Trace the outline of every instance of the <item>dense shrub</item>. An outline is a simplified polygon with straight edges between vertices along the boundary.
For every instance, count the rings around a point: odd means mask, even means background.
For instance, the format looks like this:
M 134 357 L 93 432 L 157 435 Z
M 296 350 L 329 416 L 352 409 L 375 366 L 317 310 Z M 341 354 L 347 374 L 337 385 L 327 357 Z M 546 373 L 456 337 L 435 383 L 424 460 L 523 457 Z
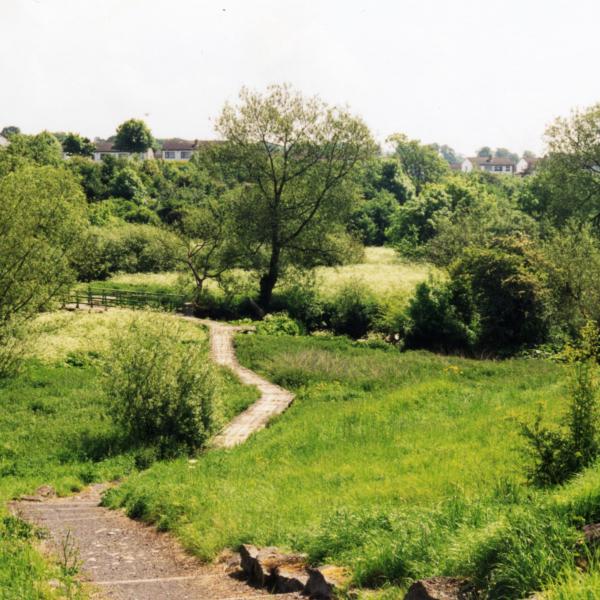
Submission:
M 364 337 L 369 331 L 373 330 L 380 315 L 380 308 L 374 295 L 368 288 L 359 282 L 352 282 L 343 286 L 332 299 L 328 301 L 325 311 L 327 321 L 331 329 L 338 335 L 347 335 L 356 339 Z
M 176 235 L 151 225 L 131 224 L 123 224 L 109 227 L 92 227 L 83 243 L 80 251 L 74 260 L 79 279 L 83 281 L 101 280 L 116 272 L 134 273 L 139 272 L 156 272 L 173 270 L 179 266 L 178 255 L 181 245 Z
M 444 352 L 463 351 L 471 350 L 475 345 L 477 340 L 478 328 L 477 318 L 468 291 L 460 288 L 458 284 L 451 282 L 431 282 L 417 285 L 414 297 L 410 300 L 407 312 L 408 320 L 406 324 L 405 343 L 407 348 L 425 348 Z
M 267 314 L 262 321 L 257 324 L 257 333 L 269 335 L 301 335 L 303 331 L 302 327 L 295 320 L 291 318 L 285 313 L 277 313 Z
M 276 289 L 271 306 L 273 311 L 285 311 L 294 319 L 300 322 L 309 332 L 323 326 L 324 310 L 324 303 L 319 294 L 318 287 L 315 279 L 314 272 L 301 272 L 288 276 L 280 289 Z
M 600 244 L 596 228 L 590 224 L 582 225 L 570 220 L 564 228 L 552 230 L 540 244 L 544 259 L 540 266 L 547 278 L 551 299 L 551 318 L 554 327 L 570 336 L 576 336 L 588 319 L 600 322 L 600 259 Z
M 217 426 L 219 402 L 215 375 L 206 348 L 194 340 L 182 343 L 183 331 L 175 322 L 148 317 L 135 319 L 126 331 L 115 336 L 110 353 L 105 363 L 105 384 L 109 400 L 110 412 L 126 437 L 133 444 L 158 446 L 163 454 L 181 451 L 192 452 L 202 447 Z
M 544 281 L 537 268 L 536 259 L 526 241 L 514 240 L 501 240 L 492 248 L 468 248 L 462 257 L 451 266 L 450 274 L 453 285 L 468 291 L 479 320 L 478 347 L 482 350 L 494 352 L 511 352 L 524 346 L 532 346 L 545 341 L 549 332 L 548 311 L 548 291 Z

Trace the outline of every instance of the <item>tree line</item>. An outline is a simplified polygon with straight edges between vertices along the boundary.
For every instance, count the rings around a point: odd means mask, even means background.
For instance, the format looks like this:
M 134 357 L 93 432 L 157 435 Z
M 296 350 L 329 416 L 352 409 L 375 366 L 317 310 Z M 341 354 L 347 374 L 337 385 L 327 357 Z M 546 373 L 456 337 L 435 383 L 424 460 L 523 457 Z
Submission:
M 289 273 L 308 273 L 315 267 L 359 260 L 363 245 L 391 245 L 406 259 L 428 261 L 445 270 L 446 277 L 419 285 L 414 297 L 395 317 L 382 319 L 376 308 L 357 309 L 366 323 L 356 334 L 372 328 L 400 334 L 407 347 L 425 347 L 449 351 L 513 351 L 574 336 L 585 320 L 600 320 L 595 282 L 600 268 L 597 227 L 600 223 L 600 104 L 557 120 L 546 131 L 548 151 L 534 174 L 526 178 L 499 176 L 483 172 L 461 173 L 448 167 L 458 157 L 450 147 L 424 144 L 398 133 L 389 138 L 394 152 L 382 154 L 364 122 L 346 109 L 331 106 L 285 86 L 272 86 L 263 93 L 242 89 L 238 104 L 225 106 L 215 126 L 224 142 L 204 146 L 187 163 L 107 157 L 99 163 L 85 158 L 87 141 L 68 133 L 61 142 L 49 132 L 31 136 L 8 130 L 11 144 L 0 149 L 0 202 L 3 232 L 0 254 L 0 326 L 12 336 L 17 322 L 48 304 L 76 280 L 89 281 L 106 278 L 116 271 L 159 271 L 179 268 L 192 274 L 198 307 L 209 304 L 208 279 L 228 287 L 237 268 L 254 275 L 255 287 L 245 293 L 250 310 L 259 317 L 274 309 L 274 292 Z M 143 122 L 132 120 L 119 127 L 115 138 L 121 147 L 135 152 L 153 144 L 152 134 Z M 306 307 L 293 316 L 310 322 Z M 62 160 L 65 144 L 72 149 L 70 161 Z M 509 153 L 500 147 L 497 156 Z

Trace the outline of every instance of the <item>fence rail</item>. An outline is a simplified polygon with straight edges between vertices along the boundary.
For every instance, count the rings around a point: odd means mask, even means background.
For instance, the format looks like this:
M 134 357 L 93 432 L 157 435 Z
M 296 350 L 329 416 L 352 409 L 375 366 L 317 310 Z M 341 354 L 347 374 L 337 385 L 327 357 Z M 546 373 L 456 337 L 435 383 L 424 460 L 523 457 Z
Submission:
M 176 311 L 186 312 L 190 305 L 189 299 L 183 295 L 160 293 L 129 291 L 114 289 L 94 289 L 90 287 L 86 290 L 75 290 L 70 292 L 63 302 L 66 305 L 74 305 L 78 308 L 82 305 L 92 307 L 96 306 L 101 307 L 152 308 L 161 308 Z

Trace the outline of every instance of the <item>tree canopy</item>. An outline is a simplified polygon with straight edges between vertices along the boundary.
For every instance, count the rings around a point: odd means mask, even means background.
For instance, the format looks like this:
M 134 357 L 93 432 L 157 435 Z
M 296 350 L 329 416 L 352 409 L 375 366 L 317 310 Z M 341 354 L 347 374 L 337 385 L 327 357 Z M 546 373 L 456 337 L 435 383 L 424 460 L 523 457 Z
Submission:
M 260 305 L 265 311 L 269 307 L 273 289 L 286 265 L 311 266 L 339 261 L 345 227 L 352 205 L 352 176 L 357 166 L 373 154 L 375 146 L 365 122 L 343 109 L 328 106 L 317 98 L 306 98 L 287 85 L 270 86 L 263 95 L 243 88 L 238 106 L 226 105 L 217 123 L 217 129 L 227 141 L 226 153 L 230 167 L 238 171 L 241 182 L 232 199 L 234 234 L 246 254 L 249 265 L 260 273 Z
M 76 133 L 67 133 L 62 143 L 63 151 L 70 155 L 91 156 L 93 155 L 94 145 L 89 139 Z
M 117 128 L 115 140 L 115 147 L 121 150 L 129 152 L 144 152 L 153 146 L 154 139 L 150 130 L 146 123 L 142 120 L 138 119 L 129 119 L 123 123 Z
M 48 166 L 26 166 L 0 179 L 0 326 L 21 315 L 28 315 L 44 307 L 47 302 L 63 293 L 74 280 L 74 273 L 70 261 L 85 226 L 85 199 L 80 187 L 72 176 L 65 169 Z
M 394 134 L 387 139 L 395 144 L 395 155 L 397 156 L 404 171 L 411 180 L 415 188 L 416 194 L 420 193 L 424 185 L 437 182 L 449 171 L 447 162 L 439 155 L 435 147 L 428 145 L 421 144 L 419 140 L 410 140 L 405 134 Z

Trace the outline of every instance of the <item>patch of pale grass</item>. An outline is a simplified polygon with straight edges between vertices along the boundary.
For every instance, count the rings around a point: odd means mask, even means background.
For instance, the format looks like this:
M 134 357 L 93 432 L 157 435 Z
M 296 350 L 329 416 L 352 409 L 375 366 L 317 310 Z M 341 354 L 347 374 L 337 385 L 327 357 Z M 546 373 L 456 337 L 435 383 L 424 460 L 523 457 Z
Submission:
M 176 286 L 182 273 L 176 272 L 162 272 L 158 273 L 117 273 L 109 280 L 117 284 L 144 285 Z
M 393 249 L 382 247 L 370 247 L 365 249 L 365 257 L 362 263 L 355 264 L 338 267 L 322 267 L 317 269 L 317 276 L 322 294 L 326 297 L 333 296 L 342 286 L 355 282 L 364 284 L 378 296 L 401 296 L 410 294 L 418 283 L 427 280 L 430 275 L 440 274 L 438 270 L 430 264 L 405 262 L 397 254 Z
M 166 320 L 180 326 L 184 336 L 183 340 L 207 340 L 207 335 L 204 329 L 193 322 L 184 320 L 174 315 L 153 311 L 136 311 L 128 309 L 112 308 L 103 312 L 80 310 L 71 312 L 59 311 L 40 315 L 34 324 L 37 334 L 32 344 L 31 355 L 46 363 L 51 363 L 62 360 L 71 352 L 97 352 L 101 354 L 108 349 L 111 337 L 117 332 L 125 329 L 134 318 L 148 318 L 154 320 Z

